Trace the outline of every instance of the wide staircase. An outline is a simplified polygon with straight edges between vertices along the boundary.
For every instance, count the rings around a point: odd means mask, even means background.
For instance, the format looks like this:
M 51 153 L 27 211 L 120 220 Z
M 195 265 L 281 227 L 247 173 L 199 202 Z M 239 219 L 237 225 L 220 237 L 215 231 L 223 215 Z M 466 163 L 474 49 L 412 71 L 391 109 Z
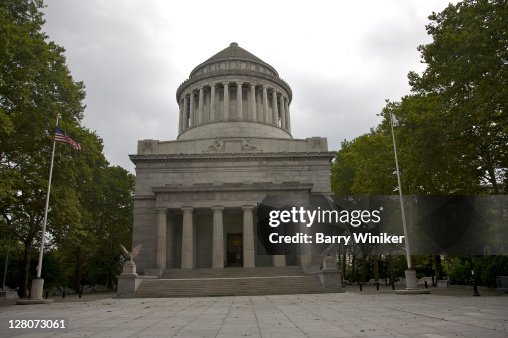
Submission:
M 314 274 L 306 275 L 300 266 L 289 266 L 285 267 L 228 268 L 220 269 L 195 269 L 189 270 L 167 269 L 160 279 L 144 279 L 135 293 L 123 295 L 122 297 L 150 298 L 155 297 L 231 296 L 242 295 L 274 295 L 337 292 L 337 290 L 327 289 L 322 286 L 318 275 Z

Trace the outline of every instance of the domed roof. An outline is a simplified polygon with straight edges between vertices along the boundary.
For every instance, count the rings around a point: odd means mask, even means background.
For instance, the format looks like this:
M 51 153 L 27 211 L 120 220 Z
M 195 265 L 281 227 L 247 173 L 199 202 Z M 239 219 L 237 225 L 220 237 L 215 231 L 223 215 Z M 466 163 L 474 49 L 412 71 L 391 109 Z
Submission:
M 205 65 L 221 61 L 230 60 L 246 60 L 251 61 L 262 64 L 267 67 L 274 72 L 277 77 L 278 75 L 277 71 L 270 65 L 259 58 L 253 54 L 242 48 L 235 42 L 231 42 L 230 46 L 217 53 L 208 59 L 204 62 L 195 67 L 190 73 L 190 77 L 193 77 L 194 73 L 199 69 Z

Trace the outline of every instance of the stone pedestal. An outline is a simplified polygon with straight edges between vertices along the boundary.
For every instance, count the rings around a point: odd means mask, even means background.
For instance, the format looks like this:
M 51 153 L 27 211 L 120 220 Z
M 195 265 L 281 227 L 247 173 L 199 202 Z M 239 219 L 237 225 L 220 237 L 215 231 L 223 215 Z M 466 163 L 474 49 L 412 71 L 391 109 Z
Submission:
M 341 275 L 340 271 L 336 266 L 336 261 L 334 257 L 330 256 L 326 256 L 323 261 L 323 267 L 319 276 L 321 282 L 324 287 L 338 291 L 341 291 Z
M 136 266 L 134 262 L 132 261 L 126 261 L 123 266 L 123 270 L 121 276 L 130 276 L 135 277 L 139 275 L 136 272 Z
M 139 286 L 141 282 L 136 271 L 136 264 L 132 261 L 128 261 L 124 263 L 123 268 L 122 274 L 119 276 L 117 276 L 118 281 L 117 288 L 117 294 L 119 295 L 127 293 L 132 293 L 136 291 Z
M 416 271 L 412 269 L 407 269 L 409 270 L 405 270 L 405 278 L 406 288 L 403 290 L 397 290 L 396 292 L 397 294 L 406 295 L 410 295 L 427 294 L 431 293 L 429 289 L 419 289 L 417 285 L 416 272 Z
M 54 302 L 54 299 L 43 299 L 43 292 L 44 280 L 41 278 L 33 278 L 32 283 L 31 290 L 29 299 L 20 299 L 16 301 L 17 306 L 18 305 L 25 305 L 44 304 L 48 304 Z
M 406 271 L 405 269 L 406 286 L 406 290 L 417 290 L 418 288 L 417 284 L 416 271 L 413 269 L 407 269 Z
M 30 296 L 30 299 L 33 299 L 38 300 L 42 299 L 44 282 L 44 279 L 40 278 L 34 278 L 32 281 Z
M 117 293 L 118 295 L 135 292 L 141 283 L 141 279 L 137 278 L 137 276 L 133 275 L 128 275 L 120 274 L 122 275 L 118 276 Z
M 3 290 L 1 291 L 0 292 L 0 300 L 7 300 L 18 299 L 19 297 L 16 290 Z

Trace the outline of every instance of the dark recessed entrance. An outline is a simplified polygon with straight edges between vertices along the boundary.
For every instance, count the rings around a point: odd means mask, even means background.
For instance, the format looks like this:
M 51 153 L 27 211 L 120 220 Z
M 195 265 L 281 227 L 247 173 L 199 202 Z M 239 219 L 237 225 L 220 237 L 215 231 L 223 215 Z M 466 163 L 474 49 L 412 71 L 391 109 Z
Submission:
M 232 234 L 227 234 L 227 266 L 232 267 L 236 266 L 239 267 L 243 266 L 243 237 L 242 233 L 234 233 Z

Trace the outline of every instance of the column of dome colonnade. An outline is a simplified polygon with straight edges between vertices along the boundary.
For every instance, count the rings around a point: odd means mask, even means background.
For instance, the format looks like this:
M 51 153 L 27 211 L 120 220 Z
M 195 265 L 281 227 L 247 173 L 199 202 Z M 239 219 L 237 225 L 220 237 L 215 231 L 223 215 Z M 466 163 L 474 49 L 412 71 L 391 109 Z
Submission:
M 206 123 L 224 121 L 248 121 L 264 123 L 274 125 L 290 132 L 289 101 L 288 97 L 283 93 L 278 91 L 274 88 L 270 88 L 262 84 L 258 85 L 253 83 L 248 83 L 246 87 L 243 82 L 227 82 L 223 83 L 214 83 L 189 90 L 189 92 L 184 93 L 179 102 L 179 134 L 190 128 Z M 247 97 L 248 109 L 244 113 L 244 94 L 248 87 L 248 93 Z M 231 115 L 233 105 L 235 108 L 235 116 Z M 231 99 L 233 90 L 235 91 L 234 100 Z

